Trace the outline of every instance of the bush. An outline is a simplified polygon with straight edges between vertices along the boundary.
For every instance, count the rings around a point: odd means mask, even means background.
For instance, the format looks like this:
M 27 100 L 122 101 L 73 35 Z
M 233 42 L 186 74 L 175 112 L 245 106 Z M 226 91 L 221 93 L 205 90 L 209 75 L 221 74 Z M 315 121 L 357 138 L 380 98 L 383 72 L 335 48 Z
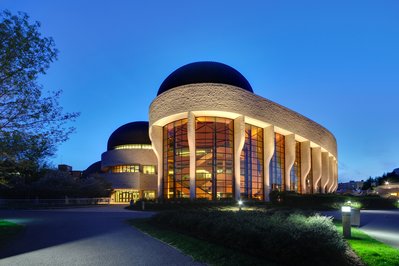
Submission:
M 289 213 L 277 212 L 272 214 L 262 211 L 241 212 L 206 210 L 171 211 L 159 213 L 152 218 L 152 222 L 158 226 L 162 226 L 229 247 L 254 256 L 266 258 L 287 265 L 344 265 L 349 263 L 345 254 L 347 247 L 342 237 L 337 231 L 330 218 L 317 215 L 309 217 L 299 213 Z
M 393 199 L 382 198 L 378 196 L 348 196 L 332 194 L 299 194 L 291 192 L 286 192 L 272 191 L 270 195 L 271 200 L 275 206 L 279 206 L 304 209 L 323 210 L 340 209 L 342 205 L 346 204 L 348 201 L 352 201 L 352 207 L 360 208 L 365 209 L 390 209 L 395 208 L 395 200 Z

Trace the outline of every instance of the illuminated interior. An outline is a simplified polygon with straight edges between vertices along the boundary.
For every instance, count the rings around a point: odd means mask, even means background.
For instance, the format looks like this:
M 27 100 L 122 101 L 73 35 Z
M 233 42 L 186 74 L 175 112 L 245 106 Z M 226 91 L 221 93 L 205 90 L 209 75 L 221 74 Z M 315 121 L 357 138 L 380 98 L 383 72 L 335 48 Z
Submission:
M 296 141 L 295 146 L 295 159 L 293 167 L 291 168 L 290 177 L 290 190 L 296 192 L 301 193 L 301 146 L 300 142 Z
M 139 165 L 116 165 L 111 167 L 110 170 L 111 173 L 138 173 L 139 171 Z
M 146 174 L 154 174 L 156 173 L 155 169 L 155 165 L 143 165 L 143 173 Z
M 189 198 L 190 194 L 189 179 L 189 151 L 187 136 L 187 119 L 183 119 L 167 124 L 163 129 L 163 164 L 164 173 L 163 184 L 164 196 L 168 199 L 185 198 Z
M 149 144 L 126 144 L 124 145 L 119 145 L 114 147 L 113 149 L 117 150 L 126 149 L 152 149 L 152 146 Z
M 196 153 L 196 173 L 195 178 L 196 194 L 196 198 L 217 199 L 233 197 L 233 144 L 234 140 L 233 136 L 234 124 L 232 119 L 216 117 L 196 117 L 195 133 Z
M 270 162 L 270 176 L 271 186 L 272 190 L 284 191 L 285 185 L 284 179 L 285 175 L 285 136 L 281 134 L 277 133 L 275 133 L 275 151 L 272 158 Z
M 245 142 L 241 153 L 240 160 L 241 167 L 240 168 L 241 198 L 251 199 L 258 200 L 263 200 L 264 197 L 263 192 L 264 167 L 263 166 L 264 162 L 263 149 L 263 129 L 252 125 L 246 124 L 245 127 Z

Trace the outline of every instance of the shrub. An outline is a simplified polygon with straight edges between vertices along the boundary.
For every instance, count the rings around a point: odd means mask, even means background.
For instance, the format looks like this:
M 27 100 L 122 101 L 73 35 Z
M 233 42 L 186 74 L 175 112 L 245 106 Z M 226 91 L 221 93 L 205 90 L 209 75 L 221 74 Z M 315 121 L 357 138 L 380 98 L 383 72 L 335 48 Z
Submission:
M 309 217 L 299 213 L 290 213 L 277 212 L 272 214 L 262 211 L 241 212 L 206 210 L 171 211 L 159 213 L 151 219 L 154 224 L 176 230 L 190 235 L 226 246 L 258 257 L 262 257 L 287 265 L 344 265 L 348 263 L 345 253 L 346 245 L 342 237 L 337 231 L 330 218 L 317 215 Z

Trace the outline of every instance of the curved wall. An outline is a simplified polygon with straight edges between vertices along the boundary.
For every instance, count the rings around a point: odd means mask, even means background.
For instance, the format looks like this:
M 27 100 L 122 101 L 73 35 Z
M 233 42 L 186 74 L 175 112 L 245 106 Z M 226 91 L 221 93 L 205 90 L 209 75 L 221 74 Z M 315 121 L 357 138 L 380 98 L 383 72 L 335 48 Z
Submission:
M 103 175 L 106 180 L 111 183 L 114 189 L 122 189 L 129 188 L 141 190 L 157 190 L 157 175 L 153 174 L 131 173 L 105 173 Z
M 153 150 L 147 149 L 127 149 L 123 150 L 112 150 L 102 153 L 101 167 L 103 171 L 107 171 L 109 167 L 120 165 L 129 165 L 133 164 L 150 165 L 157 165 L 157 158 Z
M 311 155 L 312 151 L 317 150 L 333 160 L 337 159 L 337 147 L 335 137 L 325 128 L 311 120 L 287 108 L 245 90 L 230 85 L 209 83 L 203 84 L 193 84 L 177 87 L 161 94 L 151 103 L 150 108 L 149 130 L 153 148 L 158 157 L 158 179 L 160 183 L 163 178 L 162 171 L 162 148 L 163 139 L 161 134 L 163 126 L 174 121 L 187 118 L 193 120 L 197 117 L 217 117 L 234 119 L 234 162 L 234 185 L 235 191 L 234 198 L 239 199 L 241 186 L 239 179 L 240 168 L 239 159 L 242 149 L 243 135 L 240 128 L 247 124 L 264 128 L 264 182 L 264 199 L 268 201 L 268 195 L 271 186 L 269 173 L 270 169 L 270 160 L 274 152 L 274 132 L 284 135 L 291 143 L 285 151 L 285 176 L 279 178 L 285 179 L 285 189 L 289 190 L 290 172 L 295 159 L 295 141 L 301 142 L 301 156 L 305 155 L 300 164 L 304 174 L 309 173 L 312 163 L 313 175 L 316 174 L 314 181 L 319 181 L 320 177 L 315 173 L 319 170 L 321 176 L 323 167 L 327 170 L 323 176 L 323 192 L 332 192 L 334 186 L 329 184 L 336 184 L 336 176 L 331 173 L 337 171 L 336 167 L 330 170 L 328 164 L 324 164 L 315 157 Z M 190 199 L 196 198 L 196 193 L 192 186 L 196 179 L 195 161 L 195 132 L 189 130 L 188 139 L 190 146 Z M 158 194 L 162 196 L 161 187 L 158 183 Z M 316 188 L 318 184 L 311 184 Z M 303 182 L 305 177 L 301 177 Z M 317 189 L 312 193 L 317 193 Z M 302 193 L 307 193 L 304 189 Z
M 327 151 L 337 158 L 337 149 L 335 137 L 325 128 L 311 120 L 285 107 L 252 93 L 242 89 L 228 85 L 220 84 L 207 83 L 205 84 L 192 84 L 178 87 L 165 92 L 154 99 L 150 106 L 149 119 L 149 126 L 155 125 L 162 126 L 167 123 L 164 119 L 170 116 L 174 116 L 191 111 L 213 111 L 226 112 L 249 117 L 279 128 L 288 131 L 285 135 L 289 133 L 293 133 L 313 142 Z

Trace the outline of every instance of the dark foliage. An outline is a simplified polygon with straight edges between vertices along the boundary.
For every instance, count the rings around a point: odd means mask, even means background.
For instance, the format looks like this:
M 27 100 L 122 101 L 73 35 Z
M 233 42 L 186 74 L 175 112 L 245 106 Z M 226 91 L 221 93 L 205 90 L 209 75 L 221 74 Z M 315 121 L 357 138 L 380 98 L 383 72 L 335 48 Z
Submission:
M 23 183 L 13 184 L 13 187 L 2 187 L 0 190 L 2 197 L 9 198 L 20 198 L 33 199 L 37 198 L 44 199 L 48 198 L 50 199 L 65 198 L 65 196 L 72 197 L 82 197 L 87 198 L 96 197 L 109 197 L 111 185 L 102 178 L 98 176 L 79 179 L 72 177 L 69 173 L 55 170 L 47 170 L 44 176 L 31 184 Z
M 320 216 L 307 216 L 297 213 L 278 212 L 271 214 L 261 211 L 241 211 L 237 212 L 208 210 L 189 210 L 187 211 L 173 211 L 158 213 L 151 221 L 156 225 L 179 231 L 208 241 L 217 243 L 257 257 L 266 258 L 280 264 L 287 265 L 351 265 L 350 258 L 346 256 L 347 247 L 344 241 L 329 218 Z
M 55 49 L 54 40 L 43 36 L 39 33 L 40 23 L 36 22 L 31 23 L 27 14 L 21 13 L 14 15 L 7 11 L 3 11 L 0 15 L 0 184 L 9 185 L 10 179 L 20 177 L 24 181 L 32 181 L 38 177 L 37 172 L 44 166 L 46 158 L 54 154 L 57 144 L 66 140 L 74 128 L 67 124 L 77 117 L 79 113 L 64 113 L 58 102 L 61 91 L 50 92 L 45 94 L 41 86 L 37 81 L 40 75 L 45 74 L 51 63 L 56 60 L 58 51 Z

